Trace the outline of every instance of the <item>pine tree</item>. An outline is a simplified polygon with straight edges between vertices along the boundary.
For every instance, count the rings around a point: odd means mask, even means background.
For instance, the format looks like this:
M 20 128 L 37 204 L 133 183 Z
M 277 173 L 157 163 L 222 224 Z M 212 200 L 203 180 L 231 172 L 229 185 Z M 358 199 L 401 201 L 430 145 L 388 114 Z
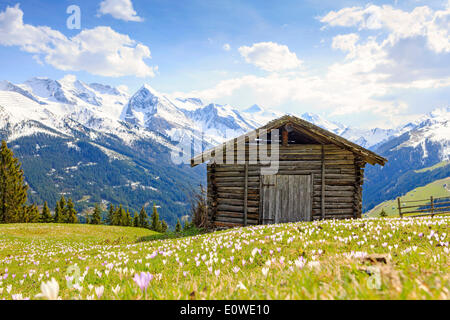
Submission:
M 40 215 L 38 207 L 34 204 L 33 204 L 25 208 L 25 219 L 21 222 L 30 223 L 38 223 L 40 219 Z
M 145 210 L 145 207 L 143 206 L 139 214 L 139 227 L 144 228 L 148 228 L 148 216 Z
M 89 223 L 92 224 L 98 225 L 101 224 L 101 212 L 100 208 L 98 204 L 95 204 L 94 210 L 91 218 Z
M 139 227 L 139 217 L 137 213 L 135 211 L 133 219 L 133 226 L 135 227 Z
M 132 226 L 133 224 L 133 222 L 129 209 L 126 210 L 126 215 L 125 226 Z
M 162 233 L 166 233 L 166 232 L 168 228 L 168 227 L 167 223 L 163 220 L 162 219 L 161 226 L 161 231 Z
M 117 206 L 119 207 L 115 207 L 115 209 L 113 219 L 113 225 L 118 226 L 120 226 L 122 221 L 122 214 L 123 208 L 122 210 L 122 205 Z
M 62 211 L 60 207 L 60 203 L 58 201 L 56 204 L 55 210 L 55 214 L 53 220 L 56 223 L 61 223 L 63 222 Z
M 151 216 L 151 224 L 150 229 L 157 232 L 161 232 L 161 222 L 159 219 L 159 213 L 158 215 L 156 204 L 154 204 L 153 207 L 153 212 Z
M 49 209 L 48 206 L 47 202 L 44 202 L 44 203 L 41 214 L 40 218 L 40 222 L 43 223 L 49 223 L 53 222 L 53 218 Z
M 110 203 L 108 212 L 107 217 L 105 223 L 108 225 L 113 225 L 114 215 L 115 209 L 113 205 L 111 204 Z
M 193 224 L 186 220 L 183 227 L 183 231 L 186 231 L 192 228 L 193 226 Z
M 387 214 L 383 208 L 379 215 L 381 217 L 387 217 Z
M 68 213 L 67 204 L 64 195 L 62 195 L 59 202 L 60 214 L 60 223 L 68 223 L 69 217 L 68 218 Z
M 126 226 L 128 225 L 127 212 L 126 210 L 121 207 L 120 216 L 120 225 L 122 226 Z
M 182 228 L 181 225 L 180 221 L 181 220 L 177 219 L 177 223 L 175 229 L 175 231 L 176 233 L 180 233 Z
M 67 203 L 67 218 L 66 223 L 70 223 L 73 224 L 78 223 L 77 213 L 74 207 L 73 201 L 70 197 Z
M 23 218 L 26 209 L 25 205 L 27 200 L 27 193 L 28 187 L 24 182 L 24 177 L 19 160 L 15 158 L 13 152 L 7 146 L 6 142 L 2 139 L 0 150 L 0 223 L 6 223 L 19 222 L 21 215 Z

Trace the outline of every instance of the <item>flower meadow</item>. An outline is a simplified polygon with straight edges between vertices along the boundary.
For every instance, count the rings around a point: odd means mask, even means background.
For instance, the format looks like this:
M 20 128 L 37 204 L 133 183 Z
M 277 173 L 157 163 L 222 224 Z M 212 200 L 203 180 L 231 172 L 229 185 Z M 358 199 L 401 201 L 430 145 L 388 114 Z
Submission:
M 150 231 L 142 229 L 101 226 L 45 225 L 0 225 L 0 299 L 86 299 L 90 300 L 109 299 L 375 299 L 450 299 L 449 246 L 448 236 L 450 217 L 420 218 L 376 218 L 353 220 L 332 220 L 246 227 L 176 239 L 143 241 Z

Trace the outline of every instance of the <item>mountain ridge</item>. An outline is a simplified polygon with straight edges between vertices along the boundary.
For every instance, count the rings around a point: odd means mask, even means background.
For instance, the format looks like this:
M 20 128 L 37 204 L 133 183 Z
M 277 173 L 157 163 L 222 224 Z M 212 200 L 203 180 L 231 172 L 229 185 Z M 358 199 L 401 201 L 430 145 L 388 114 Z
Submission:
M 205 182 L 201 167 L 193 171 L 185 164 L 175 164 L 171 155 L 181 151 L 186 146 L 191 147 L 193 137 L 202 143 L 194 145 L 194 154 L 254 129 L 285 114 L 256 105 L 242 109 L 232 106 L 205 102 L 195 97 L 185 98 L 175 97 L 159 92 L 146 83 L 132 95 L 111 86 L 98 83 L 88 84 L 68 75 L 60 80 L 44 78 L 33 78 L 21 84 L 13 84 L 7 81 L 0 82 L 0 138 L 8 141 L 23 161 L 27 180 L 33 192 L 30 199 L 39 203 L 48 200 L 53 204 L 59 194 L 71 195 L 79 200 L 88 196 L 92 199 L 86 203 L 77 202 L 78 209 L 83 209 L 95 202 L 125 203 L 134 210 L 155 200 L 162 208 L 162 216 L 168 217 L 169 223 L 175 223 L 177 218 L 186 214 L 187 191 L 200 182 Z M 408 124 L 388 129 L 373 128 L 367 129 L 355 128 L 328 120 L 319 115 L 306 112 L 298 116 L 319 126 L 382 155 L 389 160 L 385 167 L 366 167 L 363 209 L 368 210 L 378 203 L 399 195 L 406 190 L 445 176 L 449 172 L 438 169 L 430 173 L 418 173 L 414 171 L 448 159 L 450 151 L 449 132 L 450 107 L 435 110 Z M 83 190 L 83 183 L 90 183 L 99 189 L 88 187 Z M 160 177 L 156 186 L 149 176 Z M 176 196 L 171 193 L 175 185 L 178 189 Z M 55 168 L 56 172 L 50 172 L 50 164 Z M 117 176 L 112 181 L 108 174 Z

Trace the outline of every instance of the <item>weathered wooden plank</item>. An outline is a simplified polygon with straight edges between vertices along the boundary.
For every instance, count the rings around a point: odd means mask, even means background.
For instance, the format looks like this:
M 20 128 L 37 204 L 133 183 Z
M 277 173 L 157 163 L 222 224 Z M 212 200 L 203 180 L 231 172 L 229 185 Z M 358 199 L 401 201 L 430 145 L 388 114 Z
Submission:
M 243 207 L 245 206 L 234 205 L 228 204 L 224 204 L 220 202 L 217 205 L 217 210 L 222 211 L 227 211 L 240 212 L 244 213 L 245 208 Z M 258 208 L 256 207 L 247 207 L 247 212 L 257 213 L 258 212 Z
M 321 209 L 322 219 L 326 218 L 325 217 L 325 189 L 326 179 L 325 160 L 325 150 L 323 145 L 321 150 L 322 152 L 321 167 L 322 165 L 321 176 L 321 190 L 320 194 L 321 200 Z
M 243 219 L 244 217 L 243 213 L 242 212 L 224 211 L 218 211 L 216 215 L 224 218 L 228 217 L 235 218 L 239 218 Z M 252 220 L 256 220 L 258 218 L 258 214 L 253 213 L 249 213 L 248 215 L 248 219 Z
M 325 191 L 349 191 L 353 192 L 355 188 L 354 186 L 332 186 L 325 184 Z M 314 185 L 314 191 L 317 192 L 317 191 L 320 192 L 322 188 L 323 187 L 319 184 L 320 185 Z
M 345 203 L 350 202 L 348 203 L 353 203 L 353 197 L 326 197 L 325 205 L 327 203 L 336 203 L 334 202 L 341 203 Z M 321 197 L 314 197 L 314 202 L 321 202 Z
M 228 182 L 230 181 L 223 182 L 219 179 L 218 178 L 216 183 L 217 187 L 244 187 L 245 189 L 245 181 L 241 182 Z M 259 186 L 259 182 L 248 182 L 247 187 L 254 188 L 258 188 Z
M 216 177 L 216 180 L 219 182 L 240 182 L 244 183 L 245 179 L 244 176 L 241 176 L 237 177 Z M 259 176 L 250 177 L 249 175 L 248 180 L 250 182 L 258 182 L 258 184 L 260 179 Z
M 216 224 L 217 222 L 228 223 L 234 223 L 238 225 L 238 226 L 242 226 L 243 224 L 243 218 L 228 217 L 222 216 L 217 216 L 216 219 Z M 248 223 L 251 224 L 257 224 L 257 220 L 255 219 L 248 219 Z
M 326 197 L 351 197 L 355 194 L 354 193 L 353 191 L 316 191 L 312 194 L 314 194 L 314 196 L 321 196 L 322 194 Z M 325 198 L 324 199 L 325 201 Z
M 326 201 L 325 206 L 325 211 L 329 209 L 333 209 L 334 208 L 338 209 L 345 208 L 352 208 L 354 207 L 354 203 L 353 202 L 341 203 L 327 203 Z M 321 202 L 313 202 L 313 208 L 316 209 L 321 209 Z
M 227 204 L 231 205 L 244 206 L 245 199 L 244 201 L 244 199 L 222 198 L 218 198 L 217 201 L 221 204 Z M 247 205 L 250 207 L 258 207 L 259 205 L 259 201 L 251 200 L 247 199 Z
M 349 208 L 347 209 L 327 209 L 326 211 L 326 215 L 334 215 L 347 214 L 352 215 L 353 213 L 353 208 Z M 321 210 L 314 209 L 313 211 L 313 215 L 320 215 L 322 216 Z
M 276 185 L 278 196 L 277 194 L 277 199 L 273 199 L 277 202 L 276 223 L 288 222 L 290 217 L 291 212 L 290 211 L 292 207 L 289 207 L 289 180 L 290 176 L 277 176 L 277 187 Z
M 245 165 L 245 178 L 244 197 L 244 226 L 247 226 L 247 222 L 248 216 L 247 216 L 249 211 L 248 204 L 248 190 L 249 186 L 248 177 L 248 165 Z M 259 188 L 259 184 L 258 184 L 254 186 Z

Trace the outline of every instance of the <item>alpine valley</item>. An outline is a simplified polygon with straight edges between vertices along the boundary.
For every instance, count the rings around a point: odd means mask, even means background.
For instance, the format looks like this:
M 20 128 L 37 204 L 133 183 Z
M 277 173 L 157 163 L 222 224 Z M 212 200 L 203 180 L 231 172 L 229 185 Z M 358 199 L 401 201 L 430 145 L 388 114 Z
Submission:
M 52 208 L 61 195 L 73 198 L 79 211 L 88 210 L 95 203 L 109 204 L 121 204 L 134 210 L 155 204 L 160 207 L 160 214 L 172 227 L 178 218 L 188 214 L 190 205 L 190 195 L 205 178 L 202 166 L 194 168 L 172 160 L 174 155 L 181 151 L 180 146 L 194 137 L 204 142 L 193 149 L 194 153 L 256 128 L 275 118 L 282 116 L 280 112 L 267 110 L 255 105 L 245 109 L 228 105 L 208 104 L 196 97 L 184 98 L 159 93 L 146 83 L 133 96 L 120 89 L 97 83 L 87 84 L 70 75 L 60 80 L 34 78 L 18 85 L 7 81 L 0 82 L 0 139 L 5 139 L 22 162 L 29 189 L 29 200 L 40 205 L 47 200 Z M 395 198 L 417 187 L 450 176 L 449 156 L 450 152 L 450 107 L 438 109 L 407 125 L 389 129 L 365 129 L 349 127 L 339 123 L 329 121 L 316 114 L 306 113 L 297 116 L 333 132 L 374 151 L 387 158 L 388 162 L 385 167 L 366 167 L 363 202 L 365 212 L 383 201 Z

